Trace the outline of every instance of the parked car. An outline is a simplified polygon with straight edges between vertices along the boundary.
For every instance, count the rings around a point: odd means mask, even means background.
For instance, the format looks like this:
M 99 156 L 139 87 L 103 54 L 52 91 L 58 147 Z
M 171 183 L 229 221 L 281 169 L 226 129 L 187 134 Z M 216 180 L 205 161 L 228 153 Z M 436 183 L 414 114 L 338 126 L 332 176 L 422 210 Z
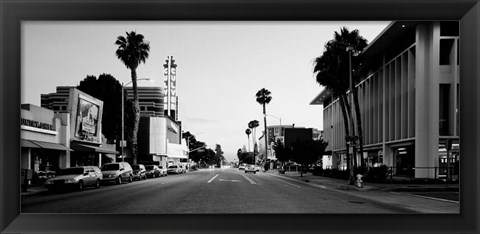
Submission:
M 257 173 L 256 166 L 252 164 L 248 164 L 245 168 L 245 173 L 253 172 L 255 175 L 256 171 Z
M 181 173 L 186 173 L 187 171 L 186 172 L 186 167 L 182 165 L 179 165 L 180 170 L 181 168 Z
M 62 169 L 58 171 L 55 177 L 47 179 L 45 183 L 46 188 L 50 190 L 74 188 L 82 191 L 85 187 L 92 186 L 96 188 L 100 188 L 100 182 L 103 177 L 101 170 L 95 166 L 77 166 L 79 167 L 74 167 Z
M 149 178 L 154 178 L 162 176 L 162 172 L 159 167 L 160 166 L 154 165 L 145 165 L 146 173 L 146 177 Z
M 133 179 L 139 179 L 137 180 L 147 179 L 146 173 L 146 169 L 144 165 L 142 164 L 134 164 L 136 165 L 132 165 L 133 173 Z
M 177 165 L 170 165 L 172 166 L 168 166 L 167 173 L 170 174 L 179 174 L 183 173 L 181 168 Z
M 245 169 L 247 165 L 244 163 L 243 163 L 239 165 L 238 169 L 241 170 L 245 170 Z
M 102 182 L 115 182 L 116 184 L 120 184 L 124 181 L 132 182 L 133 180 L 133 170 L 129 163 L 125 162 L 120 162 L 118 163 L 107 163 L 102 166 L 101 169 L 103 176 Z
M 167 176 L 168 175 L 167 170 L 167 168 L 165 168 L 162 166 L 158 166 L 158 167 L 160 170 L 161 174 L 159 175 L 163 176 Z

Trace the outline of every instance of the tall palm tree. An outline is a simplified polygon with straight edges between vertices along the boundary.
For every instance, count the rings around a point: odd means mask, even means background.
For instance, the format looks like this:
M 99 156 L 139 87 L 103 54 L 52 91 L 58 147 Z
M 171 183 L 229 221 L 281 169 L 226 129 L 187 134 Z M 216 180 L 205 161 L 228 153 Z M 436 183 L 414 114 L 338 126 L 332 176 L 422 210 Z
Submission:
M 139 65 L 146 62 L 146 60 L 149 56 L 150 47 L 149 42 L 144 40 L 144 36 L 133 31 L 129 32 L 131 33 L 126 32 L 127 37 L 122 36 L 118 36 L 116 42 L 115 40 L 115 45 L 118 45 L 118 49 L 116 50 L 116 54 L 117 58 L 123 62 L 127 68 L 131 70 L 132 85 L 134 93 L 134 112 L 135 110 L 134 126 L 132 136 L 132 145 L 133 163 L 136 164 L 137 162 L 138 150 L 138 143 L 137 138 L 139 125 L 140 115 L 140 111 L 138 99 L 137 75 L 136 70 Z
M 256 100 L 259 104 L 263 106 L 264 122 L 264 129 L 265 149 L 265 159 L 264 161 L 266 164 L 267 160 L 267 149 L 268 145 L 267 140 L 267 132 L 266 113 L 266 104 L 270 103 L 271 99 L 272 101 L 271 93 L 270 91 L 264 88 L 261 88 L 256 94 Z
M 251 133 L 251 131 L 248 127 L 245 131 L 246 135 L 247 133 L 248 143 L 248 151 L 250 151 L 250 143 L 249 136 Z
M 347 92 L 349 89 L 349 77 L 350 73 L 349 62 L 349 55 L 346 48 L 351 45 L 355 51 L 361 51 L 367 46 L 367 40 L 360 36 L 358 30 L 354 30 L 350 32 L 347 28 L 342 27 L 339 32 L 334 32 L 334 38 L 325 44 L 325 49 L 322 56 L 316 58 L 314 62 L 314 72 L 317 82 L 321 85 L 332 91 L 334 97 L 338 97 L 343 116 L 344 124 L 345 136 L 355 135 L 355 129 L 353 125 L 353 121 L 349 124 L 349 117 L 353 119 L 350 106 L 353 105 L 348 101 Z M 357 124 L 357 129 L 359 136 L 361 151 L 363 151 L 363 141 L 361 125 L 361 118 L 359 108 L 358 100 L 355 84 L 353 91 Z M 346 141 L 347 168 L 351 173 L 350 183 L 353 183 L 353 170 L 350 166 L 349 146 Z M 356 71 L 354 78 L 358 78 L 358 72 L 360 69 L 360 59 L 356 59 L 352 61 L 352 70 Z M 355 156 L 355 148 L 353 150 Z

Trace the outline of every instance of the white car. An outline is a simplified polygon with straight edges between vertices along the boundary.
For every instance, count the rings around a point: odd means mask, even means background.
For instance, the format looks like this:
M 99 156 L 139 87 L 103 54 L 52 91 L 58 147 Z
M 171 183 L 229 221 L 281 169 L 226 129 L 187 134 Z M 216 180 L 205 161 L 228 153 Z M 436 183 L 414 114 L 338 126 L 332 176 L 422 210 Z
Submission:
M 246 166 L 247 165 L 243 163 L 241 164 L 240 164 L 238 169 L 241 170 L 245 170 Z
M 49 179 L 45 182 L 45 187 L 50 190 L 63 189 L 73 188 L 82 191 L 84 187 L 91 186 L 96 188 L 100 188 L 100 182 L 103 177 L 102 173 L 98 167 L 94 166 L 80 166 L 78 167 L 74 167 L 62 169 L 57 173 L 57 176 Z
M 245 173 L 253 172 L 254 174 L 258 171 L 255 169 L 257 169 L 255 165 L 251 164 L 248 164 L 245 168 Z

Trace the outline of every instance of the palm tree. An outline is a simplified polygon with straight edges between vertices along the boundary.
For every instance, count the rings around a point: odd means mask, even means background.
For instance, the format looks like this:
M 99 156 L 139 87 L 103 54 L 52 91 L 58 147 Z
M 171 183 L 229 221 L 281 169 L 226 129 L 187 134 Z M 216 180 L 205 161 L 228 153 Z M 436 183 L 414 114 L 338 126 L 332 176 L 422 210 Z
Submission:
M 132 85 L 134 93 L 134 108 L 135 112 L 134 125 L 132 136 L 132 145 L 133 163 L 136 164 L 138 151 L 138 145 L 137 138 L 140 116 L 140 111 L 138 99 L 137 76 L 136 70 L 140 63 L 145 63 L 149 55 L 150 47 L 149 42 L 144 40 L 144 36 L 133 31 L 129 33 L 126 32 L 127 36 L 126 38 L 122 36 L 118 36 L 116 42 L 115 40 L 115 45 L 118 45 L 118 49 L 116 50 L 116 54 L 117 58 L 123 62 L 127 68 L 131 70 Z
M 249 128 L 245 130 L 246 135 L 247 133 L 248 143 L 248 151 L 250 151 L 250 147 L 249 136 L 251 134 L 251 130 Z
M 352 119 L 349 125 L 349 117 L 353 119 L 350 107 L 352 103 L 348 102 L 347 93 L 349 89 L 349 77 L 350 73 L 349 62 L 349 55 L 346 49 L 349 45 L 356 51 L 361 51 L 367 46 L 367 40 L 360 36 L 358 30 L 354 30 L 349 32 L 347 28 L 342 27 L 339 33 L 335 31 L 334 39 L 326 43 L 322 56 L 316 58 L 314 64 L 314 72 L 318 83 L 323 86 L 329 89 L 333 92 L 333 96 L 338 98 L 342 112 L 345 128 L 345 136 L 355 135 L 355 130 Z M 361 119 L 356 88 L 353 84 L 353 91 L 357 124 L 357 130 L 359 135 L 361 154 L 363 156 L 363 141 L 361 125 Z M 353 168 L 350 167 L 350 159 L 348 142 L 346 142 L 347 168 L 350 172 L 350 183 L 353 183 Z M 360 59 L 356 59 L 352 61 L 352 70 L 356 71 L 354 78 L 358 77 L 358 72 L 360 69 Z M 354 156 L 357 149 L 353 148 Z
M 267 143 L 267 132 L 266 113 L 266 104 L 267 104 L 272 100 L 271 93 L 270 91 L 264 88 L 263 88 L 257 92 L 256 95 L 256 100 L 259 104 L 263 106 L 264 122 L 264 129 L 265 149 L 265 159 L 264 161 L 266 164 L 267 160 L 267 148 L 268 144 Z

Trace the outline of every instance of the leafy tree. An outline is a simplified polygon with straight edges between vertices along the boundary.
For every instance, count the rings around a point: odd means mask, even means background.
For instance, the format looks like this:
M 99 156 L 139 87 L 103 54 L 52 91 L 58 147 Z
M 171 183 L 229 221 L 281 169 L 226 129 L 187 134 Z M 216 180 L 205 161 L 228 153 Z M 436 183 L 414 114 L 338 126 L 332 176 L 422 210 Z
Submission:
M 303 176 L 303 169 L 309 167 L 307 166 L 317 161 L 320 158 L 318 157 L 323 155 L 328 144 L 328 143 L 322 139 L 318 140 L 297 141 L 292 144 L 292 159 L 297 163 L 302 165 L 301 176 Z
M 285 146 L 280 139 L 277 139 L 277 140 L 272 147 L 275 152 L 276 157 L 279 162 L 281 162 L 282 166 L 283 166 L 285 162 L 291 160 L 292 158 L 292 153 L 290 148 Z
M 264 88 L 263 88 L 257 92 L 256 95 L 256 100 L 259 104 L 263 106 L 264 124 L 264 128 L 265 138 L 264 136 L 265 142 L 265 156 L 264 154 L 265 159 L 264 161 L 266 164 L 267 160 L 267 146 L 268 146 L 266 134 L 267 134 L 267 130 L 266 113 L 266 104 L 267 104 L 272 100 L 271 93 L 270 91 Z
M 136 70 L 140 63 L 145 63 L 147 58 L 149 57 L 150 46 L 148 42 L 144 40 L 144 36 L 133 31 L 129 33 L 126 32 L 127 36 L 126 38 L 122 36 L 118 36 L 116 42 L 115 40 L 115 45 L 118 45 L 118 49 L 116 50 L 116 54 L 117 58 L 123 62 L 127 68 L 131 70 L 131 74 L 132 84 L 134 95 L 134 112 L 135 114 L 133 131 L 132 136 L 132 145 L 133 163 L 136 164 L 137 162 L 138 150 L 138 143 L 137 139 L 140 117 L 140 110 L 138 98 L 137 75 Z
M 133 103 L 129 100 L 126 99 L 126 93 L 122 94 L 121 91 L 122 89 L 119 81 L 109 74 L 101 74 L 98 78 L 92 75 L 88 75 L 85 79 L 81 81 L 76 88 L 98 99 L 103 101 L 102 130 L 102 134 L 106 137 L 108 141 L 119 140 L 121 139 L 121 132 L 122 128 L 121 123 L 121 117 L 122 113 L 121 106 L 121 95 L 124 95 L 124 100 L 126 100 L 124 104 L 125 112 L 125 129 L 127 133 L 130 133 L 133 127 Z M 131 139 L 131 135 L 127 134 L 126 137 L 127 140 Z
M 314 72 L 318 83 L 323 86 L 332 91 L 334 97 L 338 97 L 343 116 L 345 136 L 355 135 L 353 119 L 349 125 L 348 116 L 353 118 L 350 107 L 352 104 L 348 102 L 347 94 L 350 84 L 350 74 L 349 53 L 346 47 L 351 47 L 356 51 L 362 51 L 367 45 L 367 40 L 360 36 L 358 30 L 349 31 L 346 27 L 342 27 L 339 32 L 334 32 L 334 38 L 325 44 L 325 49 L 322 56 L 316 58 L 314 64 Z M 354 83 L 353 93 L 355 105 L 357 125 L 357 130 L 359 135 L 360 151 L 363 151 L 363 141 L 361 125 L 361 119 L 358 102 L 358 96 L 356 88 Z M 359 80 L 359 73 L 361 69 L 361 57 L 353 57 L 351 67 L 353 71 L 353 76 L 354 82 Z M 347 157 L 347 161 L 350 161 L 349 146 L 346 142 Z M 348 162 L 347 168 L 351 173 L 351 178 L 353 174 L 353 170 Z M 357 149 L 353 148 L 354 155 Z M 350 183 L 353 183 L 353 178 L 350 179 Z

